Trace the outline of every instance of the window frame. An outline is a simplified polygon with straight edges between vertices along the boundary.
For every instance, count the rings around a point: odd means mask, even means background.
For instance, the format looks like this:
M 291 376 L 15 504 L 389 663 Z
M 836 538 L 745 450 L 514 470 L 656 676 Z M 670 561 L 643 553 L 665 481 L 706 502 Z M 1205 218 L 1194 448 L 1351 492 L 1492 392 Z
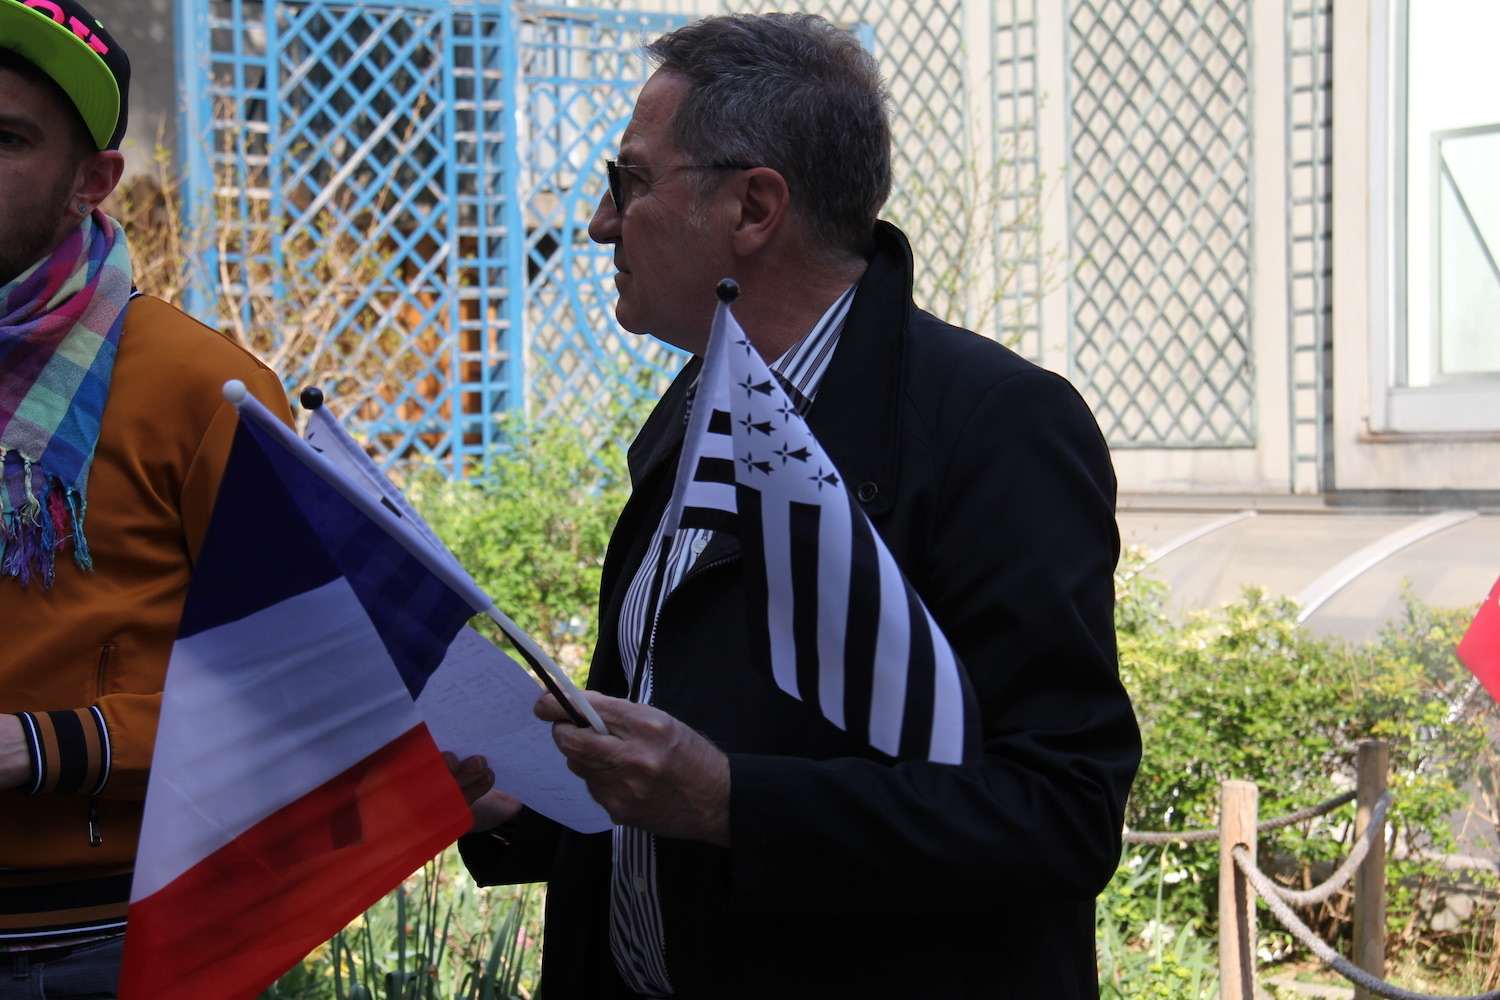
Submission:
M 1417 387 L 1404 385 L 1408 353 L 1407 168 L 1407 35 L 1409 0 L 1372 0 L 1369 127 L 1371 292 L 1370 429 L 1373 433 L 1459 435 L 1500 432 L 1500 378 L 1482 376 Z

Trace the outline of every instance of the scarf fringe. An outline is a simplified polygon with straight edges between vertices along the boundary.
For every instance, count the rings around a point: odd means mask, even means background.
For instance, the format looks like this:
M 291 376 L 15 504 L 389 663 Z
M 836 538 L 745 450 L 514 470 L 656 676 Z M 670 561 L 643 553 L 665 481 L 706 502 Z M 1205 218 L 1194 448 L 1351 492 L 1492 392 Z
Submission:
M 94 566 L 83 530 L 85 495 L 131 289 L 131 264 L 120 225 L 97 210 L 71 231 L 52 254 L 0 287 L 0 349 L 12 376 L 0 390 L 0 574 L 48 588 L 54 583 L 57 553 L 71 542 L 74 561 L 84 571 Z M 51 392 L 32 393 L 36 385 L 47 385 Z
M 93 566 L 83 527 L 86 504 L 82 495 L 55 477 L 48 477 L 44 483 L 43 495 L 38 497 L 31 487 L 32 469 L 30 462 L 25 465 L 26 503 L 18 510 L 6 501 L 0 516 L 0 573 L 16 578 L 24 588 L 37 579 L 48 589 L 55 581 L 56 554 L 72 542 L 74 563 L 84 570 L 91 570 Z

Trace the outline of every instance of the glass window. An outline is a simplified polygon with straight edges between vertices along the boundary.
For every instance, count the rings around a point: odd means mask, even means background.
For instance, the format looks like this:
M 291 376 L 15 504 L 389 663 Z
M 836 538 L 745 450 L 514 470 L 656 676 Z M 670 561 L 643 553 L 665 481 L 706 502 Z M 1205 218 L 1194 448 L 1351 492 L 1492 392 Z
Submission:
M 1495 57 L 1494 40 L 1500 37 L 1500 5 L 1486 0 L 1416 0 L 1405 5 L 1404 113 L 1397 160 L 1405 181 L 1398 185 L 1398 216 L 1404 232 L 1402 337 L 1397 350 L 1396 386 L 1415 388 L 1500 384 L 1500 161 L 1500 60 Z

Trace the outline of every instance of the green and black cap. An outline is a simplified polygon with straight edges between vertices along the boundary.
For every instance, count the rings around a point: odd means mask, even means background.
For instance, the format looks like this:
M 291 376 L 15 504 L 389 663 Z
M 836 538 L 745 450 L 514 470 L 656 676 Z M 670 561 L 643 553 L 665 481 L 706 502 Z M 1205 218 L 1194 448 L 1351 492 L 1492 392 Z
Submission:
M 14 52 L 38 67 L 64 91 L 79 112 L 98 149 L 117 149 L 126 131 L 130 64 L 127 55 L 102 24 L 75 0 L 0 0 L 0 47 Z

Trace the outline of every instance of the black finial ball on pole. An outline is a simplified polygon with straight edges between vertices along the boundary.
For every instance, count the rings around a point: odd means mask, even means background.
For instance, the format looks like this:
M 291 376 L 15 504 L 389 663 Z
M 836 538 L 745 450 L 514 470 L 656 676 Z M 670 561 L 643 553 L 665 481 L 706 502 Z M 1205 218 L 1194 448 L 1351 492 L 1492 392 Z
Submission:
M 324 401 L 324 395 L 320 388 L 313 386 L 309 386 L 301 391 L 299 398 L 300 403 L 303 409 L 311 411 L 320 408 Z
M 739 286 L 733 279 L 725 278 L 718 283 L 716 289 L 716 294 L 720 301 L 727 304 L 736 300 L 739 294 Z

